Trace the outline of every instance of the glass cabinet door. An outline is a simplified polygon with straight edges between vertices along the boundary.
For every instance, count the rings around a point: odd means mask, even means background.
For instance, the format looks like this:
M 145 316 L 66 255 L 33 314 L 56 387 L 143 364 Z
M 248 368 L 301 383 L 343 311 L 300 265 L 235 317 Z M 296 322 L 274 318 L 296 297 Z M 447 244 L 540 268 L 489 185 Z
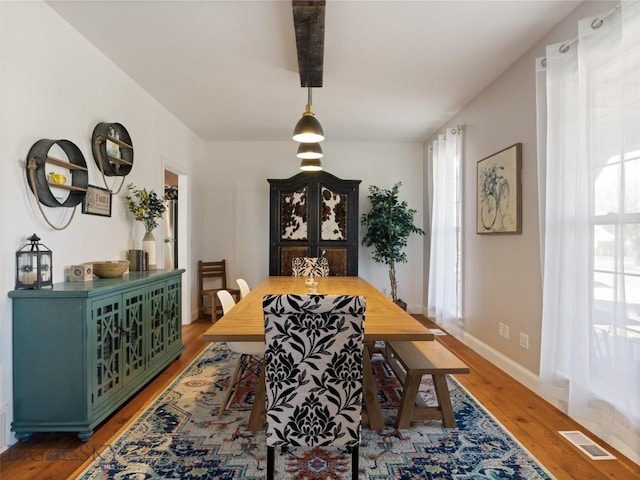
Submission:
M 122 316 L 122 298 L 120 294 L 115 296 L 96 300 L 91 304 L 91 322 L 94 329 L 93 334 L 96 346 L 95 350 L 89 349 L 95 356 L 93 364 L 95 369 L 95 375 L 89 375 L 93 382 L 93 402 L 94 408 L 106 401 L 118 392 L 122 387 L 121 369 L 123 360 L 121 348 L 121 339 L 120 328 Z
M 170 348 L 177 343 L 180 343 L 182 338 L 181 303 L 181 299 L 182 295 L 181 290 L 181 278 L 179 277 L 167 281 L 166 286 L 166 312 L 167 316 L 166 320 L 167 324 L 167 348 Z
M 127 382 L 135 378 L 146 369 L 144 328 L 143 324 L 145 305 L 145 298 L 146 288 L 141 288 L 126 292 L 123 295 L 124 315 L 122 321 L 122 352 L 123 372 L 124 382 Z
M 157 282 L 152 284 L 148 288 L 148 297 L 149 319 L 150 325 L 148 331 L 148 358 L 150 362 L 164 353 L 167 345 L 166 304 L 166 286 L 165 282 Z

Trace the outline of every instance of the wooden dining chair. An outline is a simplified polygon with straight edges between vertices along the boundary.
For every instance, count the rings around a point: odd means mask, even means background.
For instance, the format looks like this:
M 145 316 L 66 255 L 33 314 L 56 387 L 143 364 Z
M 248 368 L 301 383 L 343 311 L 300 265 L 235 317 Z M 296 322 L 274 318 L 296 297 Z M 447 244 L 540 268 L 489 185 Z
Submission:
M 212 322 L 216 321 L 218 317 L 218 313 L 222 313 L 222 309 L 217 300 L 216 292 L 223 290 L 227 290 L 238 302 L 240 299 L 240 289 L 227 288 L 226 267 L 226 260 L 205 262 L 200 260 L 198 263 L 198 307 L 200 316 L 211 315 Z M 204 300 L 208 299 L 208 303 Z
M 363 296 L 329 295 L 301 295 L 286 294 L 263 296 L 263 309 L 265 328 L 265 362 L 267 470 L 267 479 L 274 479 L 275 447 L 330 447 L 345 446 L 351 450 L 353 480 L 358 478 L 363 380 L 364 325 L 366 302 Z
M 222 417 L 232 396 L 235 392 L 238 386 L 249 374 L 253 374 L 257 379 L 260 378 L 260 370 L 263 366 L 263 362 L 265 346 L 265 342 L 227 342 L 227 346 L 232 352 L 240 354 L 239 360 L 229 381 L 229 385 L 226 392 L 218 413 L 218 418 Z M 225 290 L 221 290 L 216 293 L 223 310 L 223 315 L 225 315 L 234 307 L 236 302 L 230 293 Z

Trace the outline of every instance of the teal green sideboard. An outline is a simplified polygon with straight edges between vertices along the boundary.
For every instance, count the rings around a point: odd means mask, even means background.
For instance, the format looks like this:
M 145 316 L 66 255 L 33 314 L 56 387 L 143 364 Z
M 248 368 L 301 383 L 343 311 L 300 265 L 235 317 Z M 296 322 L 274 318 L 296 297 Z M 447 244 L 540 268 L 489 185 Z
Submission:
M 13 306 L 13 378 L 14 418 L 11 427 L 20 441 L 27 442 L 34 432 L 76 432 L 81 441 L 87 441 L 93 433 L 93 429 L 183 352 L 181 311 L 182 269 L 131 272 L 118 279 L 96 279 L 92 281 L 55 283 L 52 288 L 36 290 L 16 290 L 9 292 Z

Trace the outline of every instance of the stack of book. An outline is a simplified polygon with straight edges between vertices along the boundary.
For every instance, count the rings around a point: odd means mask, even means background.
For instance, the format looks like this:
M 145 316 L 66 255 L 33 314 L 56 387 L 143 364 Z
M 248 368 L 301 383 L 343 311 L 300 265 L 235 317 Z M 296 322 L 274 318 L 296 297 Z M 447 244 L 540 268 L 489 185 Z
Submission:
M 144 271 L 148 270 L 148 253 L 142 250 L 132 249 L 134 250 L 129 250 L 129 259 L 130 263 L 129 270 L 132 271 Z

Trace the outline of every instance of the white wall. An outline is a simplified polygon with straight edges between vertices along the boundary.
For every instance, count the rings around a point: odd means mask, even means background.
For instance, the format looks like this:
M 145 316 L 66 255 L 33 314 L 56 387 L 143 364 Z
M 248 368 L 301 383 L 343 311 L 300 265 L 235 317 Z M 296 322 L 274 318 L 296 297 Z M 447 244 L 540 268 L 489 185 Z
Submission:
M 69 227 L 61 231 L 55 231 L 46 225 L 39 212 L 25 179 L 25 158 L 32 144 L 42 138 L 71 140 L 80 148 L 88 165 L 90 185 L 104 186 L 91 152 L 91 134 L 95 125 L 102 121 L 122 123 L 130 133 L 135 151 L 133 169 L 125 181 L 161 192 L 163 188 L 163 162 L 188 175 L 202 162 L 203 142 L 56 14 L 48 5 L 38 2 L 0 2 L 0 160 L 2 167 L 0 178 L 0 382 L 0 404 L 9 404 L 9 422 L 12 416 L 12 312 L 7 293 L 15 287 L 15 253 L 24 243 L 26 237 L 35 232 L 53 252 L 53 277 L 55 282 L 64 281 L 64 266 L 95 260 L 125 259 L 128 248 L 140 248 L 143 227 L 130 218 L 124 202 L 125 189 L 112 199 L 112 214 L 110 218 L 82 214 L 79 207 Z M 201 208 L 190 208 L 191 231 L 184 236 L 194 257 L 199 256 L 200 220 Z M 70 214 L 71 209 L 42 207 L 55 225 L 62 225 Z M 162 232 L 157 230 L 157 250 L 162 251 Z M 189 205 L 194 205 L 197 191 L 190 188 Z M 0 432 L 0 449 L 4 444 L 5 432 Z
M 538 194 L 536 132 L 535 58 L 544 56 L 546 45 L 575 37 L 577 33 L 577 20 L 608 11 L 612 6 L 611 2 L 592 2 L 583 3 L 540 42 L 516 62 L 494 82 L 444 125 L 452 127 L 458 124 L 464 125 L 463 160 L 463 233 L 464 279 L 463 305 L 466 341 L 492 360 L 502 362 L 512 374 L 523 374 L 533 380 L 539 371 L 542 300 L 538 212 Z M 522 235 L 476 235 L 476 169 L 478 161 L 517 142 L 522 142 L 522 176 L 523 226 Z M 497 335 L 499 321 L 510 327 L 510 336 L 508 340 Z M 529 334 L 529 349 L 520 348 L 519 343 L 519 332 Z
M 201 182 L 202 200 L 205 211 L 203 233 L 205 240 L 202 252 L 206 260 L 226 259 L 229 281 L 242 275 L 252 286 L 268 275 L 269 231 L 269 189 L 268 178 L 288 178 L 299 173 L 299 159 L 295 158 L 296 145 L 293 141 L 240 143 L 236 142 L 211 142 L 206 144 L 205 164 L 196 181 Z M 422 227 L 422 146 L 418 143 L 341 143 L 324 141 L 323 145 L 324 157 L 322 161 L 324 170 L 340 178 L 360 180 L 360 214 L 369 211 L 368 188 L 371 184 L 390 189 L 396 181 L 401 181 L 400 198 L 419 211 L 415 219 L 416 225 Z M 408 263 L 398 265 L 399 294 L 408 304 L 409 311 L 420 312 L 423 294 L 422 270 L 423 266 L 422 237 L 411 235 L 407 249 Z M 372 261 L 369 249 L 359 245 L 359 274 L 381 290 L 390 291 L 387 266 Z M 360 228 L 360 241 L 364 231 Z

